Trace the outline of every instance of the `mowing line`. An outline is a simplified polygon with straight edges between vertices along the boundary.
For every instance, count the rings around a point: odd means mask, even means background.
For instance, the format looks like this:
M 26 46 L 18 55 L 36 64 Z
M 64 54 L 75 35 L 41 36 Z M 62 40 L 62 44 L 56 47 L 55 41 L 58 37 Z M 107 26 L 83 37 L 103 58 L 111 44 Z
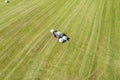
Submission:
M 29 19 L 30 20 L 26 22 L 29 23 L 31 19 L 32 20 L 34 20 L 32 19 L 42 13 L 44 15 L 49 9 L 50 7 L 50 9 L 54 6 L 50 6 L 56 3 L 53 3 L 48 6 L 44 8 L 46 9 L 42 9 L 39 14 L 37 14 L 33 16 Z M 7 31 L 6 35 L 10 33 L 9 32 L 11 32 L 11 30 L 14 31 L 15 29 L 14 28 L 16 27 L 12 28 L 8 33 Z M 32 13 L 31 13 L 29 14 L 34 14 Z M 31 8 L 32 10 L 32 7 Z M 47 11 L 46 12 L 46 10 L 47 10 Z M 32 11 L 31 10 L 31 12 L 32 12 Z M 42 15 L 41 14 L 41 16 L 42 16 Z M 5 36 L 5 35 L 4 34 L 4 36 Z
M 88 77 L 87 80 L 88 80 L 91 75 L 95 72 L 97 71 L 95 71 L 92 73 L 91 74 L 92 68 L 92 66 L 94 63 L 93 64 L 96 53 L 98 44 L 100 38 L 100 34 L 102 27 L 101 25 L 100 25 L 100 28 L 98 24 L 98 28 L 97 36 L 96 43 L 96 44 L 93 56 L 91 59 L 92 59 L 91 62 L 90 69 L 88 73 Z M 99 19 L 98 22 L 98 23 L 99 24 L 102 24 L 101 23 L 103 10 L 105 9 L 103 9 L 105 5 L 105 0 L 102 2 L 101 1 L 102 9 L 100 5 L 99 9 L 101 9 L 100 14 L 98 15 L 100 15 L 98 19 Z M 95 24 L 93 25 L 95 26 Z M 97 25 L 96 23 L 96 27 Z M 99 12 L 98 11 L 98 13 L 99 13 Z M 97 20 L 96 22 L 97 23 Z M 101 22 L 99 22 L 99 21 L 100 21 Z M 97 69 L 96 68 L 96 70 L 97 70 Z
M 91 2 L 90 3 L 89 2 L 85 2 L 86 4 L 81 3 L 84 5 L 88 5 L 87 3 L 89 3 L 89 6 L 87 8 L 85 8 L 85 11 L 87 11 L 91 3 Z M 80 21 L 81 23 L 80 24 L 82 24 L 83 20 L 85 16 L 85 14 L 82 17 L 81 21 Z M 81 31 L 78 29 L 77 30 L 79 30 L 80 33 L 81 33 L 80 35 L 82 34 L 83 30 L 81 29 Z M 80 42 L 80 39 L 78 41 L 76 47 L 79 45 L 78 43 Z M 85 7 L 83 6 L 81 7 L 80 9 L 82 9 L 82 7 Z M 69 62 L 70 60 L 66 61 L 66 62 Z M 77 50 L 74 50 L 72 52 L 73 52 Z M 77 31 L 76 31 L 77 32 Z M 82 31 L 82 32 L 81 31 Z M 73 56 L 73 55 L 72 55 Z M 65 69 L 64 70 L 65 70 Z
M 98 79 L 100 79 L 100 76 L 102 76 L 104 72 L 105 73 L 105 70 L 107 70 L 107 65 L 109 65 L 108 63 L 109 63 L 109 59 L 110 57 L 108 55 L 110 53 L 110 37 L 111 35 L 110 34 L 111 33 L 111 29 L 106 32 L 110 32 L 108 33 L 109 36 L 108 36 L 108 39 L 107 40 L 108 40 L 108 43 L 107 43 L 107 54 L 106 55 L 107 55 L 107 59 L 105 64 L 106 65 L 105 67 L 103 73 L 101 73 L 101 75 L 98 76 Z M 105 14 L 109 14 L 109 12 Z M 109 8 L 109 7 L 108 7 Z M 109 10 L 109 9 L 108 10 Z
M 39 33 L 37 36 L 35 36 L 35 38 L 40 36 L 40 35 Z M 30 43 L 29 44 L 31 44 L 34 40 L 32 40 L 32 42 L 30 41 Z M 20 53 L 23 52 L 26 48 L 25 49 L 23 48 L 23 50 Z M 40 33 L 43 33 L 46 29 L 43 32 Z M 19 56 L 19 54 L 17 56 Z M 14 59 L 12 61 L 14 61 Z M 26 45 L 27 46 L 28 44 Z M 49 16 L 49 15 L 48 15 Z M 39 30 L 40 31 L 40 30 Z M 34 38 L 33 38 L 34 39 Z M 29 47 L 29 46 L 28 47 Z
M 72 14 L 73 16 L 73 12 L 77 11 L 75 10 L 72 12 L 71 13 L 68 17 L 69 18 L 66 18 L 64 22 L 63 21 L 62 26 L 66 23 L 66 24 L 63 31 L 67 29 L 68 24 L 69 24 L 73 17 L 76 17 L 74 16 L 71 17 Z M 65 22 L 67 21 L 67 23 Z M 78 6 L 77 5 L 77 7 L 78 7 Z M 76 12 L 76 14 L 77 14 L 77 13 Z M 64 52 L 63 51 L 63 53 L 64 53 Z M 52 75 L 52 74 L 51 73 L 51 75 Z
M 34 17 L 36 17 L 35 15 Z M 31 18 L 30 20 L 32 20 Z
M 17 1 L 14 6 L 10 6 L 12 8 L 16 7 L 22 4 L 23 2 L 22 1 L 19 2 Z M 0 11 L 1 12 L 0 15 L 7 14 L 8 13 L 8 11 L 10 11 L 10 10 L 8 10 L 8 7 L 5 13 L 5 10 L 4 11 Z M 6 9 L 5 7 L 7 7 L 7 5 L 4 5 L 3 7 L 0 6 L 0 9 L 4 9 L 4 8 Z M 6 4 L 5 2 L 4 4 Z M 0 16 L 0 18 L 2 17 Z M 13 10 L 12 11 L 13 12 Z M 4 7 L 4 8 L 3 8 Z M 16 8 L 15 8 L 16 9 Z
M 26 34 L 26 35 L 30 35 L 28 34 L 30 33 Z M 3 57 L 2 55 L 1 59 Z M 14 46 L 15 46 L 15 45 L 14 44 Z
M 69 19 L 69 18 L 68 17 L 68 19 Z M 66 18 L 66 20 L 67 20 L 67 19 Z
M 79 3 L 79 5 L 78 4 L 74 11 L 69 15 L 68 19 L 69 19 L 68 23 L 66 24 L 66 26 L 69 24 L 69 22 L 72 20 L 73 17 L 75 17 L 78 13 L 79 12 L 79 9 L 82 9 L 78 7 L 80 6 L 81 2 Z M 55 66 L 57 66 L 60 62 L 62 60 L 62 57 L 59 61 Z M 74 15 L 72 18 L 71 15 Z M 60 56 L 63 57 L 64 55 Z M 64 54 L 66 51 L 64 51 Z M 76 14 L 73 13 L 76 13 Z M 67 22 L 67 19 L 66 19 Z M 69 18 L 70 17 L 70 19 Z M 52 74 L 51 75 L 52 76 Z M 79 9 L 78 8 L 79 8 Z M 66 54 L 67 55 L 67 54 Z
M 38 6 L 39 5 L 36 5 L 26 10 L 17 16 L 12 18 L 11 20 L 2 25 L 0 25 L 5 27 L 1 27 L 0 30 L 0 31 L 4 29 L 14 22 L 20 18 L 22 17 L 20 16 L 24 16 L 28 14 Z M 4 26 L 5 24 L 7 26 Z M 12 21 L 12 22 L 11 23 L 11 21 Z
M 10 73 L 9 71 L 9 73 L 4 79 L 4 80 L 9 79 L 9 78 L 17 68 L 19 65 L 20 67 L 20 64 L 24 61 L 26 57 L 35 46 L 38 42 L 44 38 L 44 36 L 41 36 L 43 37 L 41 38 L 40 37 L 39 41 L 36 41 L 36 44 L 35 42 L 33 46 L 32 44 L 37 38 L 38 40 L 38 38 L 40 35 L 39 33 L 35 38 L 33 38 L 31 42 L 29 44 L 28 43 L 26 47 L 25 45 L 25 48 L 19 53 L 24 53 L 24 51 L 28 50 L 25 55 L 23 58 L 22 56 L 22 58 L 12 70 Z M 8 68 L 11 63 L 15 61 L 15 58 L 19 59 L 17 58 L 21 56 L 17 55 L 11 62 L 7 67 L 5 67 L 4 71 Z M 30 49 L 28 49 L 30 45 L 32 46 Z M 40 32 L 43 33 L 45 31 Z M 47 35 L 49 33 L 44 34 Z
M 83 75 L 82 73 L 83 73 L 85 63 L 87 61 L 87 57 L 86 56 L 88 56 L 89 53 L 90 47 L 92 43 L 93 37 L 95 33 L 95 30 L 96 30 L 96 26 L 93 26 L 92 30 L 91 30 L 91 35 L 90 35 L 90 38 L 88 42 L 87 48 L 84 57 L 83 57 L 83 60 L 81 64 L 82 64 L 80 70 L 79 70 L 79 73 L 80 73 L 80 79 L 82 79 L 83 76 L 82 76 Z M 93 24 L 95 24 L 96 18 L 95 18 L 96 16 L 95 16 L 93 21 L 95 22 Z M 97 13 L 97 9 L 95 13 L 95 15 Z M 85 61 L 85 62 L 84 61 Z M 84 63 L 83 62 L 84 62 Z M 83 68 L 83 69 L 82 69 Z M 81 71 L 81 72 L 80 72 Z
M 83 5 L 88 5 L 88 6 L 89 7 L 85 8 L 85 12 L 86 12 L 91 4 L 92 0 L 91 2 L 88 2 L 85 4 Z M 80 38 L 83 36 L 80 37 L 77 43 L 76 48 L 78 46 L 81 39 Z M 64 73 L 66 71 L 64 70 L 68 67 L 66 66 L 63 68 Z M 82 18 L 81 25 L 82 23 L 84 18 L 85 16 L 86 17 L 84 13 L 84 16 Z M 66 64 L 70 61 L 72 61 L 70 59 L 66 61 Z M 78 57 L 78 55 L 73 63 L 74 65 L 76 60 Z M 72 57 L 73 55 L 76 50 L 76 49 L 71 52 L 73 52 Z M 83 31 L 84 32 L 83 29 L 81 33 L 80 31 L 80 35 L 82 35 Z M 84 43 L 86 42 L 85 40 Z M 87 4 L 89 3 L 89 5 Z M 78 28 L 78 30 L 79 30 L 79 29 Z M 77 31 L 76 30 L 76 32 L 77 32 Z M 82 46 L 83 46 L 83 45 L 82 44 Z M 80 55 L 80 54 L 79 53 L 79 55 Z M 71 63 L 71 65 L 72 65 L 72 64 Z M 70 67 L 70 66 L 69 65 L 69 67 Z M 62 71 L 61 72 L 62 74 Z
M 8 18 L 8 15 L 11 15 L 14 14 L 13 12 L 19 9 L 19 8 L 21 8 L 21 5 L 17 5 L 19 7 L 13 8 L 13 10 L 11 10 L 11 12 L 6 12 L 4 13 L 4 16 L 2 16 L 0 17 L 1 19 L 4 18 L 6 20 L 5 18 Z M 35 6 L 35 3 L 37 5 L 37 4 L 40 4 L 38 2 L 36 2 L 33 4 L 30 5 L 29 3 L 28 5 L 22 4 L 22 7 L 24 6 L 24 7 L 29 8 L 30 6 Z M 41 1 L 41 4 L 43 4 L 45 2 Z M 2 20 L 4 22 L 4 21 Z M 21 1 L 22 2 L 22 1 Z M 18 3 L 18 2 L 17 3 Z M 15 6 L 14 6 L 15 7 Z M 20 6 L 20 7 L 19 6 Z M 7 13 L 7 14 L 6 14 Z
M 54 23 L 61 15 L 61 14 L 57 17 L 56 17 L 54 21 L 49 25 L 47 26 L 51 26 L 53 23 L 54 25 Z M 30 76 L 28 74 L 25 76 Z M 66 3 L 65 2 L 65 4 L 66 4 Z M 36 62 L 36 61 L 35 60 L 35 62 Z M 33 74 L 33 71 L 32 72 Z M 28 71 L 28 73 L 29 73 L 29 72 Z
M 100 74 L 97 78 L 97 80 L 99 80 L 100 76 L 105 72 L 103 71 L 104 72 Z M 109 29 L 107 29 L 106 28 L 106 32 L 110 32 L 108 31 L 107 30 Z M 105 3 L 106 3 L 106 2 L 105 1 Z M 108 38 L 107 39 L 108 41 Z M 105 68 L 104 69 L 105 71 Z
M 44 20 L 44 17 L 43 18 Z
M 48 54 L 47 52 L 45 56 L 49 55 Z M 41 62 L 40 66 L 42 64 L 42 60 Z M 70 5 L 71 3 L 67 4 Z M 54 45 L 55 47 L 56 42 Z M 50 50 L 49 53 L 51 52 Z M 38 68 L 37 70 L 39 70 Z M 71 5 L 71 6 L 72 6 L 73 5 Z M 64 13 L 63 12 L 63 14 L 64 14 Z M 60 22 L 60 19 L 59 20 Z M 43 59 L 43 61 L 44 61 L 44 60 Z M 39 68 L 40 68 L 40 67 L 39 66 Z
M 15 69 L 11 72 L 12 74 Z M 47 27 L 50 27 L 51 23 L 50 25 Z M 44 29 L 44 31 L 45 31 L 45 30 Z
M 116 52 L 114 49 L 115 47 L 114 43 L 113 39 L 114 41 L 115 28 L 114 29 L 115 25 L 115 16 L 114 5 L 114 1 L 110 1 L 109 4 L 110 4 L 109 8 L 109 12 L 112 13 L 108 15 L 110 15 L 109 22 L 109 29 L 110 27 L 109 36 L 109 59 L 107 60 L 109 60 L 107 65 L 105 65 L 109 68 L 106 68 L 106 73 L 107 71 L 108 75 L 107 79 L 110 79 L 108 78 L 116 80 L 115 74 L 116 76 L 115 70 L 115 66 L 111 66 L 110 64 L 114 65 L 114 63 Z
M 79 57 L 80 55 L 80 54 L 82 51 L 80 51 L 73 63 L 73 66 Z M 86 41 L 87 43 L 87 39 L 85 40 L 84 41 L 82 45 L 81 44 L 81 48 L 83 51 L 83 46 L 84 48 Z M 81 36 L 84 35 L 82 33 L 84 32 L 82 29 Z M 77 42 L 80 42 L 80 38 L 79 41 Z M 74 65 L 73 69 L 75 67 Z M 86 9 L 86 11 L 87 11 L 87 10 Z M 85 17 L 85 16 L 84 15 L 84 17 Z M 83 21 L 82 20 L 82 22 L 83 22 Z M 89 32 L 89 31 L 88 30 L 88 32 Z M 79 46 L 79 45 L 78 44 L 78 46 Z
M 119 34 L 120 30 L 119 25 L 119 18 L 118 13 L 120 12 L 118 9 L 120 0 L 115 2 L 103 0 L 101 1 L 91 0 L 68 0 L 64 1 L 58 0 L 59 1 L 49 0 L 51 1 L 46 0 L 38 1 L 39 0 L 32 1 L 33 3 L 28 2 L 24 4 L 25 1 L 20 3 L 14 0 L 13 4 L 6 4 L 4 9 L 10 8 L 4 12 L 1 12 L 0 15 L 4 15 L 2 13 L 9 12 L 3 16 L 2 19 L 9 22 L 0 21 L 0 30 L 1 34 L 0 41 L 1 46 L 0 51 L 0 61 L 1 65 L 0 70 L 0 80 L 16 79 L 33 80 L 39 79 L 46 80 L 73 80 L 87 80 L 92 79 L 94 80 L 119 79 L 119 55 L 117 49 L 119 49 Z M 54 40 L 52 36 L 48 32 L 50 28 L 54 28 L 59 29 L 63 32 L 67 31 L 71 35 L 70 38 L 70 42 L 65 43 L 65 45 Z M 20 5 L 25 7 L 27 9 L 26 11 L 20 10 L 17 11 L 17 9 L 20 9 Z M 16 11 L 10 14 L 14 10 L 10 11 L 13 7 Z M 113 7 L 115 8 L 119 11 L 113 11 Z M 39 7 L 42 8 L 45 8 L 41 10 L 43 11 L 39 11 Z M 76 49 L 80 47 L 80 51 Z M 17 15 L 15 18 L 12 16 Z M 2 4 L 2 8 L 5 6 Z M 115 6 L 117 2 L 117 6 Z M 2 9 L 0 11 L 4 11 Z M 33 16 L 30 18 L 28 17 Z M 22 25 L 22 27 L 19 26 Z
M 3 52 L 4 54 L 6 50 L 7 51 L 11 46 L 14 46 L 12 45 L 16 42 L 13 41 L 13 43 L 10 43 L 8 48 L 2 52 L 1 52 L 0 56 L 1 56 Z M 42 22 L 43 21 L 47 18 L 41 17 L 43 18 Z M 32 29 L 32 30 L 36 28 L 37 28 L 37 26 Z M 9 40 L 11 41 L 14 36 Z M 8 44 L 10 42 L 8 41 L 6 44 Z M 29 33 L 25 35 L 27 35 L 30 33 L 28 32 Z M 36 17 L 35 15 L 34 17 Z M 15 35 L 17 35 L 16 33 Z M 1 57 L 0 59 L 2 59 Z M 32 20 L 32 19 L 31 18 L 31 20 Z M 20 38 L 21 38 L 21 37 L 20 36 Z M 22 38 L 23 38 L 23 37 L 22 36 Z M 19 39 L 18 38 L 18 40 L 19 40 Z M 17 41 L 17 40 L 16 39 L 16 41 Z M 11 45 L 10 46 L 10 44 L 11 44 Z

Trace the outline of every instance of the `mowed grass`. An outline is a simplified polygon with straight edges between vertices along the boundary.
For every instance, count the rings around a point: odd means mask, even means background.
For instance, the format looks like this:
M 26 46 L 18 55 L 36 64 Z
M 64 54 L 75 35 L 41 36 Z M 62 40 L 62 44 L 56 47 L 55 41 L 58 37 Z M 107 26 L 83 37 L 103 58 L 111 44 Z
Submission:
M 120 0 L 10 0 L 10 3 L 4 3 L 4 0 L 1 0 L 0 3 L 0 80 L 120 80 Z M 66 34 L 70 37 L 70 41 L 63 44 L 58 42 L 58 40 L 53 37 L 49 31 L 52 28 L 56 29 Z

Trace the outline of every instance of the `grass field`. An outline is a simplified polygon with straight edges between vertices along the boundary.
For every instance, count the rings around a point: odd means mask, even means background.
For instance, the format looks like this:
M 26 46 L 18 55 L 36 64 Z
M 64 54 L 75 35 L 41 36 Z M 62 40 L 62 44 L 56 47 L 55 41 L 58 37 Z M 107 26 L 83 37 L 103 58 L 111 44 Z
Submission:
M 10 0 L 10 3 L 4 3 L 4 0 L 0 0 L 0 80 L 120 80 L 120 0 Z M 58 42 L 51 34 L 50 31 L 51 28 L 56 29 L 66 34 L 70 37 L 70 41 L 63 44 Z

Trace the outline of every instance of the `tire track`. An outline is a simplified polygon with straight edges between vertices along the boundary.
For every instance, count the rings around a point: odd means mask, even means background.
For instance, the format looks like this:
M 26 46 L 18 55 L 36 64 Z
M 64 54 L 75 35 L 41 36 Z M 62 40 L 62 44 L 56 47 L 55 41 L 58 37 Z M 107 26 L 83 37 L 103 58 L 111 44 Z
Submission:
M 6 35 L 10 33 L 9 32 L 14 31 L 16 27 L 14 27 L 8 32 L 7 31 Z M 30 13 L 28 14 L 32 14 L 34 13 Z M 30 17 L 33 18 L 35 16 Z M 28 8 L 31 9 L 33 8 Z M 32 20 L 31 18 L 30 20 Z M 32 11 L 31 10 L 31 12 L 32 12 Z M 17 19 L 17 21 L 18 21 L 18 20 Z M 14 23 L 15 23 L 15 22 L 14 21 Z M 18 28 L 19 28 L 19 27 L 18 26 Z M 4 34 L 4 36 L 5 36 L 5 35 Z M 1 38 L 2 38 L 2 37 L 1 36 Z
M 2 19 L 7 19 L 8 17 L 8 15 L 12 15 L 16 12 L 13 11 L 20 11 L 17 9 L 23 8 L 23 6 L 27 8 L 31 7 L 29 6 L 34 6 L 36 4 L 37 5 L 39 1 L 38 2 L 36 1 L 35 0 L 34 4 L 26 4 L 28 5 L 23 4 L 22 0 L 21 2 L 22 3 L 16 4 L 16 9 L 14 5 L 14 7 L 12 7 L 13 10 L 6 10 L 10 12 L 5 12 L 2 14 L 0 14 L 0 15 L 4 15 L 0 17 L 1 19 L 4 18 Z M 45 2 L 41 1 L 41 5 L 42 4 Z M 1 21 L 5 22 L 2 20 L 1 20 Z M 9 8 L 11 9 L 11 7 Z M 18 3 L 18 2 L 17 1 L 17 3 Z M 19 8 L 19 6 L 20 6 L 20 7 Z M 13 14 L 13 12 L 14 12 L 14 13 Z
M 20 64 L 16 66 L 12 72 L 9 73 L 13 73 L 13 71 L 14 71 L 16 67 L 18 67 L 23 60 L 22 61 L 18 63 Z M 46 28 L 43 32 L 47 29 L 48 28 Z M 50 25 L 49 26 L 50 28 Z
M 19 56 L 20 56 L 20 54 L 16 55 Z M 49 16 L 48 14 L 47 18 Z M 25 49 L 21 50 L 24 51 L 24 50 Z M 42 31 L 41 33 L 43 33 Z M 44 17 L 43 16 L 43 18 L 44 18 Z M 40 33 L 40 30 L 39 31 Z M 39 35 L 40 37 L 40 34 Z M 21 53 L 21 52 L 20 51 L 20 53 Z
M 77 9 L 79 7 L 79 5 L 77 6 L 77 8 L 75 8 L 75 10 L 73 10 L 73 12 L 71 12 L 71 15 L 69 15 L 69 17 L 68 17 L 69 21 L 68 22 L 70 22 L 70 20 L 72 20 L 73 17 L 75 17 L 78 14 L 79 11 L 79 9 Z M 74 15 L 72 18 L 70 18 L 71 15 Z M 58 61 L 61 62 L 62 58 Z M 63 52 L 63 54 L 65 54 L 66 51 Z M 66 26 L 70 23 L 66 24 Z M 74 15 L 75 12 L 77 13 Z M 59 63 L 55 64 L 58 65 Z M 65 55 L 62 55 L 62 57 Z M 80 8 L 80 9 L 82 9 Z M 66 20 L 67 21 L 67 19 Z M 81 3 L 80 3 L 81 4 Z M 77 10 L 77 11 L 76 10 Z M 59 56 L 60 57 L 60 56 Z M 53 61 L 54 62 L 54 61 Z
M 14 46 L 12 45 L 16 43 L 13 41 L 13 43 L 12 41 L 10 46 L 9 42 L 9 40 L 6 44 L 9 44 L 9 46 L 10 47 L 6 48 L 7 49 L 2 52 L 1 52 L 0 56 L 1 55 L 6 52 L 7 50 L 8 52 L 8 49 L 12 46 Z M 14 41 L 17 41 L 22 37 L 22 36 L 19 36 L 21 37 Z M 43 21 L 47 18 L 41 17 L 43 18 L 42 22 Z M 16 36 L 13 36 L 10 41 L 15 37 Z M 33 31 L 36 27 L 37 29 L 37 26 L 32 29 Z M 28 32 L 26 35 L 27 35 L 30 33 Z M 26 37 L 24 37 L 25 35 L 24 35 L 23 38 L 22 39 Z M 47 9 L 49 9 L 47 11 L 50 9 L 46 8 Z M 34 17 L 36 17 L 35 15 Z M 15 35 L 17 35 L 16 33 Z M 1 57 L 0 59 L 2 59 Z M 43 14 L 44 14 L 44 13 L 43 12 Z M 31 20 L 32 20 L 32 19 L 31 18 Z M 28 23 L 29 23 L 29 22 L 28 21 Z M 19 30 L 19 32 L 20 32 L 20 31 Z M 5 46 L 6 46 L 7 45 L 5 45 Z M 5 55 L 6 54 L 4 54 L 4 55 Z
M 82 40 L 80 38 L 83 38 L 82 37 L 84 31 L 83 30 L 80 32 L 80 36 L 81 36 L 79 39 L 77 42 L 76 48 L 79 46 L 79 42 Z M 68 59 L 65 64 L 68 64 L 71 60 L 72 62 L 74 64 L 71 64 L 71 66 L 78 63 L 75 63 L 76 59 L 78 58 L 78 54 L 75 60 L 75 61 L 72 61 L 73 60 L 75 59 Z M 87 5 L 89 6 L 87 8 L 86 7 L 84 12 L 87 12 L 89 7 L 90 7 L 92 0 L 91 2 L 87 1 L 89 2 L 86 1 L 86 5 L 85 3 L 84 6 Z M 69 55 L 71 55 L 71 57 L 75 57 L 72 55 L 76 55 L 77 54 L 73 54 L 77 51 L 76 50 L 75 48 L 72 52 L 75 52 Z M 82 23 L 84 18 L 84 17 L 88 18 L 85 16 L 85 13 L 83 13 L 84 15 L 82 16 L 81 23 L 79 24 L 84 24 Z M 66 65 L 63 69 L 61 72 L 61 74 L 63 70 L 64 73 L 66 69 L 67 70 L 66 68 L 69 66 Z M 85 42 L 80 46 L 84 46 L 84 43 L 87 41 L 83 41 Z M 76 66 L 72 67 L 75 68 L 75 67 Z M 70 64 L 69 67 L 70 69 Z M 75 31 L 77 32 L 79 31 Z M 89 3 L 90 4 L 88 4 L 88 3 Z M 82 28 L 83 28 L 83 27 L 82 26 Z M 78 28 L 78 30 L 79 30 L 79 29 Z M 79 33 L 77 33 L 77 34 L 78 34 Z M 80 55 L 80 54 L 79 53 L 79 55 Z M 62 61 L 61 60 L 61 62 L 62 62 Z
M 58 18 L 62 15 L 61 14 L 57 17 L 56 17 L 55 21 L 59 19 Z M 52 25 L 54 22 L 54 21 L 50 24 Z M 55 45 L 55 44 L 54 43 L 54 45 Z M 41 52 L 42 52 L 42 51 L 41 50 Z M 36 61 L 35 60 L 35 62 L 36 62 Z M 31 66 L 31 68 L 32 68 L 32 67 Z M 30 70 L 31 70 L 31 69 L 30 68 Z M 29 72 L 28 71 L 28 73 L 29 73 Z M 27 74 L 26 75 L 27 77 Z M 29 76 L 29 75 L 28 74 L 28 76 Z
M 28 14 L 38 6 L 39 5 L 37 5 L 33 6 L 33 7 L 28 9 L 23 12 L 18 16 L 14 17 L 9 21 L 4 24 L 0 25 L 3 26 L 5 27 L 1 27 L 0 30 L 0 31 L 6 28 L 11 24 L 17 20 L 21 18 L 21 16 L 24 16 Z M 38 4 L 39 4 L 39 3 L 38 2 Z M 11 21 L 12 21 L 12 22 L 11 23 Z M 5 25 L 7 26 L 4 26 Z
M 47 56 L 49 54 L 47 53 L 45 56 Z M 32 72 L 30 72 L 33 74 L 36 74 Z M 40 65 L 42 65 L 42 60 L 41 63 Z M 35 70 L 38 71 L 40 69 Z M 55 47 L 56 42 L 54 45 Z M 61 17 L 61 16 L 62 15 L 58 16 Z M 52 46 L 51 49 L 53 48 Z M 49 53 L 51 52 L 50 50 Z M 44 57 L 43 60 L 45 59 Z M 70 5 L 69 3 L 68 5 Z M 64 14 L 64 13 L 63 12 L 63 14 Z M 60 22 L 60 19 L 59 20 Z M 28 74 L 28 76 L 29 76 L 29 75 Z
M 110 38 L 111 34 L 110 36 L 111 30 L 107 28 L 109 28 L 108 25 L 106 29 L 106 33 L 107 39 L 106 37 L 107 42 L 106 46 L 107 44 L 107 47 L 105 51 L 106 51 L 106 56 L 104 60 L 103 61 L 107 60 L 106 61 L 105 63 L 104 61 L 104 68 L 102 72 L 97 78 L 99 80 L 101 76 L 102 78 L 102 75 L 107 74 L 105 73 L 107 69 L 107 65 L 109 65 L 109 61 L 110 57 L 109 58 L 110 54 Z M 106 15 L 105 15 L 107 21 L 108 20 L 109 20 L 108 17 L 106 17 L 107 16 L 110 14 L 108 10 L 110 10 L 107 8 L 110 8 L 108 2 L 106 0 L 107 5 L 106 3 L 107 6 L 106 11 Z M 107 23 L 105 25 L 109 24 L 109 22 L 105 22 Z M 103 58 L 103 56 L 102 56 L 98 58 Z
M 72 11 L 71 14 L 66 18 L 68 19 L 64 19 L 66 20 L 60 25 L 61 27 L 64 26 L 64 24 L 66 24 L 63 30 L 63 33 L 65 29 L 66 30 L 68 25 L 72 19 L 74 17 L 75 17 L 74 15 L 71 19 L 70 16 L 74 14 L 73 13 Z M 63 26 L 61 26 L 61 25 L 62 25 Z M 64 54 L 64 51 L 63 52 Z
M 94 60 L 96 56 L 96 52 L 97 52 L 97 46 L 98 46 L 98 43 L 100 38 L 100 32 L 101 32 L 102 26 L 101 25 L 98 25 L 99 28 L 98 28 L 98 32 L 97 33 L 96 45 L 95 45 L 94 53 L 92 54 L 93 55 L 92 58 L 91 58 L 92 60 L 91 61 L 90 69 L 88 73 L 88 79 L 87 80 L 90 78 L 91 74 L 94 74 L 92 73 L 92 65 L 94 65 Z M 98 11 L 99 10 L 100 12 L 98 12 L 98 13 L 100 17 L 98 17 L 99 20 L 98 20 L 98 22 L 96 21 L 96 26 L 97 26 L 97 24 L 101 24 L 101 20 L 102 20 L 102 14 L 104 9 L 103 9 L 105 5 L 105 0 L 102 1 Z M 100 10 L 100 8 L 102 9 Z M 100 14 L 99 13 L 100 13 Z M 94 25 L 95 26 L 95 25 Z M 100 26 L 100 27 L 99 26 Z
M 73 63 L 73 65 L 78 64 L 76 63 L 75 62 L 77 62 L 77 61 L 79 58 L 81 54 L 80 53 L 85 49 L 83 49 L 85 46 L 86 41 L 87 42 L 87 39 L 86 40 L 85 39 L 81 46 L 81 50 L 82 49 L 77 56 L 75 60 Z M 83 32 L 85 31 L 82 30 L 81 34 L 81 38 L 82 38 Z M 80 39 L 79 38 L 78 43 L 80 43 L 80 41 L 81 39 Z M 90 30 L 87 32 L 90 32 L 91 28 Z M 86 15 L 85 18 L 87 18 Z M 77 45 L 78 47 L 80 46 L 78 45 Z M 74 65 L 73 69 L 75 67 Z M 87 38 L 89 37 L 89 34 L 88 37 Z M 87 13 L 87 10 L 86 11 Z M 82 22 L 83 22 L 83 21 L 82 20 Z M 84 22 L 85 22 L 85 21 L 84 20 Z M 87 21 L 86 20 L 86 22 L 87 22 Z M 87 28 L 87 27 L 86 26 L 86 28 Z
M 85 67 L 84 66 L 86 61 L 87 63 L 87 57 L 85 56 L 89 56 L 88 53 L 89 55 L 90 45 L 91 47 L 93 37 L 95 33 L 96 27 L 97 26 L 93 26 L 92 30 L 91 31 L 90 39 L 89 39 L 86 51 L 81 64 L 82 64 L 80 70 L 78 71 L 80 74 L 80 79 L 83 79 L 83 75 L 82 77 L 83 74 L 82 74 Z M 97 16 L 95 16 L 93 21 L 95 22 L 93 23 L 94 25 L 96 20 L 95 17 Z M 95 13 L 97 13 L 96 11 Z M 85 61 L 85 62 L 84 63 L 84 61 Z
M 1 11 L 0 15 L 3 14 L 7 13 L 9 12 L 5 12 L 6 7 L 8 7 L 6 3 L 5 2 L 1 4 L 4 4 L 0 6 L 0 13 Z M 10 4 L 9 6 L 13 8 L 13 7 L 15 7 L 15 5 L 18 5 L 22 3 L 21 0 L 19 3 L 17 0 L 17 2 L 13 4 L 14 6 L 12 7 Z M 13 1 L 15 2 L 15 0 Z

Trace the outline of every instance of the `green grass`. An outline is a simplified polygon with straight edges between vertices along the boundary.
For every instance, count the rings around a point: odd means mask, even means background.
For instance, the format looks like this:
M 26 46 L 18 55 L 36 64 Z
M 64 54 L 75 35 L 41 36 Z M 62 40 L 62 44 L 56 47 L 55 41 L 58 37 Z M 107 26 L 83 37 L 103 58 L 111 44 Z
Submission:
M 120 0 L 10 0 L 10 3 L 4 3 L 4 0 L 1 0 L 0 3 L 0 80 L 120 80 L 120 8 Z M 58 42 L 49 32 L 51 28 L 56 29 L 66 34 L 70 37 L 70 41 L 63 44 Z

